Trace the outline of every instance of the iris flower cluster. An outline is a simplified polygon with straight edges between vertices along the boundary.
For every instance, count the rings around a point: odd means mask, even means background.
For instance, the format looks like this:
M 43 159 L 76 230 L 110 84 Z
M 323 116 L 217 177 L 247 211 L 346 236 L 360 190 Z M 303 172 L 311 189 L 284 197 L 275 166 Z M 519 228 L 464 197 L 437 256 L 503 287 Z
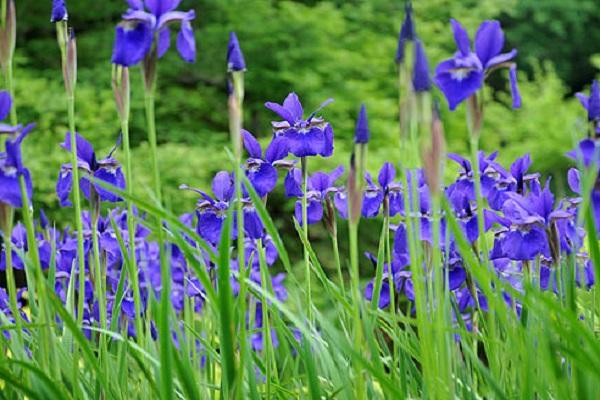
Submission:
M 489 260 L 499 278 L 521 291 L 526 278 L 539 265 L 535 279 L 542 290 L 555 290 L 562 257 L 574 256 L 577 261 L 577 282 L 586 288 L 594 284 L 595 276 L 583 246 L 584 230 L 577 224 L 581 197 L 589 195 L 600 233 L 600 177 L 589 193 L 583 190 L 581 174 L 600 171 L 600 150 L 596 141 L 600 131 L 600 88 L 594 81 L 590 96 L 577 95 L 588 113 L 591 134 L 569 154 L 579 165 L 568 172 L 568 182 L 575 195 L 557 201 L 548 181 L 529 171 L 531 160 L 528 155 L 516 160 L 507 170 L 497 160 L 497 154 L 478 153 L 477 171 L 469 160 L 453 153 L 447 157 L 458 165 L 456 179 L 441 188 L 430 187 L 423 169 L 415 169 L 407 176 L 404 188 L 393 163 L 383 162 L 375 180 L 367 171 L 363 179 L 361 218 L 390 218 L 391 258 L 384 266 L 378 307 L 390 308 L 392 296 L 411 313 L 415 299 L 407 221 L 418 220 L 417 245 L 428 249 L 439 244 L 446 285 L 465 319 L 476 306 L 486 311 L 488 302 L 477 286 L 470 284 L 456 236 L 448 230 L 448 214 L 435 215 L 431 193 L 442 192 L 465 238 L 479 257 L 483 255 L 477 245 L 483 236 L 494 241 L 485 259 Z M 333 125 L 318 113 L 333 100 L 329 99 L 307 116 L 297 94 L 291 92 L 282 103 L 268 102 L 264 105 L 280 118 L 272 122 L 272 138 L 264 149 L 252 133 L 242 129 L 241 138 L 248 157 L 242 163 L 248 182 L 243 185 L 240 198 L 235 195 L 235 177 L 232 171 L 218 171 L 212 181 L 211 192 L 182 185 L 199 195 L 195 210 L 180 216 L 181 223 L 197 233 L 201 243 L 183 235 L 193 245 L 204 250 L 200 261 L 216 289 L 216 267 L 205 249 L 218 249 L 227 217 L 237 218 L 237 206 L 242 203 L 243 225 L 232 223 L 232 238 L 244 236 L 243 263 L 232 255 L 231 285 L 236 296 L 240 293 L 239 275 L 243 271 L 256 285 L 262 285 L 261 254 L 270 268 L 280 257 L 249 193 L 254 190 L 265 204 L 280 181 L 287 197 L 296 199 L 294 215 L 299 224 L 324 223 L 330 232 L 336 218 L 348 219 L 349 192 L 343 183 L 344 167 L 311 173 L 304 186 L 301 168 L 307 157 L 330 157 L 334 149 Z M 72 286 L 78 299 L 83 298 L 83 321 L 86 335 L 91 339 L 100 319 L 100 305 L 95 293 L 93 239 L 99 238 L 100 257 L 104 262 L 107 317 L 133 337 L 137 336 L 135 320 L 146 315 L 151 298 L 158 298 L 163 287 L 160 252 L 165 250 L 171 281 L 170 299 L 175 312 L 181 317 L 189 300 L 195 313 L 202 313 L 207 291 L 176 242 L 160 247 L 144 224 L 146 216 L 134 209 L 131 217 L 119 205 L 97 219 L 87 212 L 83 212 L 84 254 L 78 254 L 76 232 L 69 228 L 57 230 L 42 214 L 36 227 L 35 243 L 29 243 L 24 226 L 17 223 L 0 254 L 0 270 L 6 269 L 6 253 L 10 250 L 15 270 L 25 269 L 24 254 L 35 245 L 39 251 L 41 268 L 48 273 L 53 270 L 55 292 L 64 303 Z M 497 68 L 508 67 L 514 108 L 520 106 L 514 61 L 517 51 L 502 53 L 505 38 L 498 21 L 486 21 L 478 28 L 473 51 L 467 32 L 456 20 L 451 21 L 458 52 L 437 66 L 434 80 L 452 109 L 481 89 L 486 77 Z M 128 0 L 129 8 L 118 28 L 112 62 L 128 67 L 141 62 L 154 47 L 160 58 L 169 48 L 171 23 L 181 24 L 177 39 L 178 52 L 188 62 L 196 57 L 191 23 L 195 13 L 176 11 L 179 0 Z M 106 157 L 99 159 L 91 143 L 78 133 L 74 144 L 68 132 L 62 147 L 69 152 L 75 145 L 82 193 L 100 210 L 99 203 L 118 203 L 124 200 L 117 194 L 126 187 L 124 173 L 114 154 L 118 144 Z M 0 122 L 0 133 L 7 135 L 4 152 L 0 154 L 0 206 L 24 207 L 19 182 L 24 177 L 29 200 L 31 196 L 31 179 L 21 156 L 21 143 L 34 126 L 11 126 Z M 416 42 L 414 90 L 430 90 L 429 70 L 422 43 L 417 39 L 409 12 L 402 28 L 397 58 L 402 63 L 407 42 Z M 60 170 L 55 190 L 61 206 L 70 206 L 73 166 L 65 163 Z M 236 36 L 232 33 L 228 50 L 228 70 L 241 71 L 247 67 Z M 132 280 L 124 274 L 129 250 L 134 250 L 142 309 L 136 310 Z M 371 137 L 364 105 L 358 117 L 355 142 L 365 145 Z M 286 300 L 285 274 L 271 275 L 269 284 L 278 300 Z M 254 329 L 263 327 L 262 299 L 253 299 Z M 10 95 L 0 91 L 0 121 L 7 117 L 11 106 Z M 68 18 L 63 2 L 55 1 L 52 19 L 58 21 Z M 11 321 L 12 315 L 5 291 L 0 288 L 0 309 Z M 262 331 L 249 337 L 256 352 L 264 348 Z M 375 280 L 364 286 L 366 300 L 374 299 Z M 481 187 L 485 210 L 478 210 L 476 187 Z M 302 197 L 307 199 L 307 220 L 303 222 Z M 130 235 L 128 218 L 136 218 L 135 231 Z M 423 270 L 427 281 L 434 278 L 423 261 Z M 72 282 L 83 275 L 83 292 Z M 77 257 L 83 257 L 85 270 L 77 270 Z M 507 303 L 519 310 L 515 300 L 505 295 Z M 366 258 L 377 264 L 376 257 L 367 253 Z M 117 298 L 120 287 L 124 291 L 122 300 Z M 440 225 L 433 224 L 434 218 L 441 218 Z M 271 335 L 275 346 L 278 337 Z

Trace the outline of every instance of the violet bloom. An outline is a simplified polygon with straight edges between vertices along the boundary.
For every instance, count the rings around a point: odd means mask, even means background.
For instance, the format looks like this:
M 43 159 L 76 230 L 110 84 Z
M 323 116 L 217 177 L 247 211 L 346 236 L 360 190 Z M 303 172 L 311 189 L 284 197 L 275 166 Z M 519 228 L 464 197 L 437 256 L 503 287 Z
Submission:
M 402 189 L 400 184 L 394 181 L 396 174 L 394 166 L 391 163 L 385 162 L 379 171 L 377 184 L 375 184 L 370 174 L 366 172 L 365 177 L 367 184 L 364 192 L 361 212 L 363 217 L 368 218 L 373 218 L 378 215 L 386 198 L 388 199 L 389 211 L 389 216 L 394 216 L 402 211 L 403 205 Z M 348 217 L 348 204 L 347 193 L 342 191 L 338 191 L 335 196 L 335 205 L 343 219 Z
M 65 21 L 68 19 L 68 15 L 66 5 L 64 0 L 53 0 L 52 3 L 52 7 L 51 22 L 55 23 L 56 22 Z
M 290 153 L 297 157 L 303 157 L 319 155 L 326 157 L 332 156 L 333 150 L 333 130 L 330 124 L 320 117 L 315 114 L 334 100 L 328 99 L 314 112 L 306 119 L 303 118 L 304 111 L 298 97 L 295 93 L 290 93 L 286 98 L 282 105 L 270 102 L 265 103 L 266 108 L 270 109 L 279 115 L 285 121 L 274 121 L 272 124 L 276 136 L 281 136 L 286 139 Z
M 122 201 L 122 198 L 118 196 L 109 190 L 96 183 L 91 184 L 90 178 L 94 178 L 121 189 L 125 188 L 125 178 L 120 164 L 112 155 L 118 145 L 114 147 L 105 159 L 98 160 L 91 144 L 76 132 L 76 148 L 79 170 L 83 172 L 80 182 L 80 186 L 86 198 L 91 200 L 92 190 L 93 189 L 101 201 L 114 202 Z M 72 190 L 72 167 L 70 163 L 62 164 L 56 187 L 56 191 L 61 207 L 72 206 L 69 197 Z M 65 136 L 65 142 L 61 145 L 66 151 L 71 151 L 71 135 L 68 131 Z
M 515 65 L 513 60 L 517 54 L 518 50 L 514 49 L 507 53 L 501 53 L 504 43 L 504 34 L 498 21 L 485 21 L 480 25 L 475 37 L 475 52 L 471 51 L 470 39 L 467 32 L 458 21 L 452 19 L 451 22 L 455 41 L 458 49 L 453 58 L 443 61 L 437 66 L 434 81 L 444 94 L 448 101 L 450 110 L 454 110 L 460 103 L 478 91 L 483 85 L 485 78 L 494 70 L 505 66 L 511 70 L 509 75 L 513 100 L 513 108 L 520 108 L 520 98 L 516 81 Z
M 23 206 L 24 202 L 21 195 L 20 182 L 21 175 L 24 178 L 27 190 L 28 204 L 32 196 L 32 184 L 29 170 L 24 167 L 22 159 L 21 149 L 22 141 L 31 131 L 35 125 L 30 124 L 23 128 L 16 138 L 8 138 L 5 143 L 6 152 L 0 152 L 0 202 L 13 207 L 19 208 Z
M 250 157 L 246 161 L 244 166 L 249 180 L 252 184 L 259 196 L 263 197 L 270 193 L 276 186 L 278 175 L 276 167 L 281 163 L 277 163 L 288 155 L 287 141 L 282 137 L 275 137 L 268 146 L 264 154 L 260 145 L 256 138 L 249 131 L 241 130 L 244 145 Z
M 344 166 L 339 166 L 330 173 L 318 172 L 309 177 L 307 186 L 308 192 L 306 193 L 307 201 L 307 214 L 308 224 L 313 224 L 322 220 L 324 215 L 324 205 L 330 200 L 330 196 L 339 190 L 334 184 L 341 176 L 344 172 Z M 298 197 L 303 197 L 301 186 L 301 174 L 300 170 L 295 168 L 290 171 L 292 178 L 285 181 L 286 193 L 295 195 Z M 295 216 L 301 225 L 303 224 L 302 213 L 302 202 L 300 198 L 295 205 Z
M 593 80 L 590 92 L 590 96 L 586 96 L 585 94 L 581 93 L 577 93 L 576 95 L 583 107 L 587 110 L 588 114 L 588 121 L 593 124 L 594 130 L 596 136 L 600 136 L 600 86 L 597 80 Z
M 246 66 L 244 56 L 242 52 L 235 32 L 230 32 L 229 39 L 228 47 L 227 58 L 228 71 L 233 72 L 238 71 L 242 71 L 246 70 Z
M 200 237 L 213 245 L 217 245 L 220 241 L 221 233 L 224 221 L 227 215 L 228 208 L 233 205 L 235 192 L 233 175 L 226 171 L 220 171 L 214 177 L 212 183 L 212 190 L 215 198 L 200 190 L 193 189 L 185 185 L 180 186 L 181 189 L 190 189 L 201 195 L 201 198 L 196 205 L 197 223 L 197 231 Z M 264 237 L 264 227 L 251 201 L 247 199 L 242 199 L 244 229 L 248 237 L 256 239 Z M 237 236 L 237 224 L 235 223 L 236 217 L 234 213 L 233 230 L 232 235 Z
M 567 220 L 575 218 L 573 213 L 554 206 L 554 197 L 549 188 L 549 181 L 542 190 L 536 182 L 533 186 L 532 191 L 526 196 L 515 193 L 510 193 L 502 208 L 505 218 L 501 218 L 496 221 L 505 226 L 508 230 L 501 240 L 501 249 L 504 256 L 513 260 L 531 260 L 540 255 L 555 258 L 561 251 L 569 251 L 569 240 L 565 237 L 567 232 L 562 231 L 557 223 L 562 220 Z
M 123 22 L 117 26 L 112 58 L 113 63 L 127 67 L 138 64 L 151 50 L 155 44 L 158 58 L 162 57 L 170 47 L 170 24 L 180 23 L 180 30 L 177 36 L 177 49 L 182 59 L 187 62 L 195 62 L 196 56 L 195 40 L 192 28 L 191 21 L 195 19 L 195 12 L 191 10 L 186 12 L 180 11 L 174 11 L 182 0 L 128 0 L 129 9 L 123 16 Z

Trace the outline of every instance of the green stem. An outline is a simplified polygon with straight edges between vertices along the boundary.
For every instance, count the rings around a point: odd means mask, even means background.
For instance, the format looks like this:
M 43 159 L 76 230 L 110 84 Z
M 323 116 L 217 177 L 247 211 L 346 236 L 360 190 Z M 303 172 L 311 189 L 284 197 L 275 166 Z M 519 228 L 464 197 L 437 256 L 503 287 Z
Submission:
M 39 313 L 39 323 L 41 324 L 40 335 L 40 347 L 42 363 L 42 368 L 48 368 L 50 364 L 51 335 L 48 305 L 46 294 L 46 286 L 40 261 L 33 219 L 32 210 L 30 206 L 24 174 L 19 178 L 22 203 L 22 216 L 26 229 L 28 248 L 28 253 L 34 267 L 34 274 L 36 282 L 38 282 L 36 293 L 31 300 L 37 302 Z
M 353 303 L 354 335 L 354 346 L 357 350 L 363 346 L 363 331 L 361 317 L 361 299 L 360 288 L 359 265 L 358 232 L 358 223 L 350 220 L 349 227 L 350 264 L 351 268 L 350 270 L 351 278 Z M 365 397 L 364 379 L 363 372 L 360 368 L 357 372 L 356 381 L 356 398 L 361 399 Z
M 84 298 L 83 294 L 85 287 L 85 261 L 84 246 L 83 227 L 81 213 L 81 198 L 77 152 L 75 122 L 75 101 L 74 96 L 68 96 L 67 100 L 68 112 L 68 120 L 70 132 L 71 152 L 72 183 L 73 187 L 73 204 L 75 215 L 75 227 L 77 235 L 77 254 L 79 270 L 79 292 L 77 310 L 77 320 L 79 326 L 83 320 Z
M 17 300 L 17 293 L 12 256 L 12 244 L 13 210 L 11 206 L 6 206 L 6 214 L 3 214 L 4 219 L 2 229 L 4 236 L 5 257 L 6 269 L 6 278 L 10 304 L 17 331 L 16 330 L 17 340 L 17 347 L 22 350 L 23 348 L 22 320 Z M 5 207 L 4 205 L 0 205 L 0 207 Z
M 144 343 L 143 336 L 142 306 L 136 257 L 135 238 L 136 224 L 133 209 L 133 201 L 127 201 L 127 220 L 129 248 L 129 260 L 128 264 L 130 267 L 129 274 L 131 281 L 133 290 L 134 304 L 136 316 L 135 320 L 136 338 L 140 346 Z M 127 192 L 131 197 L 133 194 L 133 175 L 131 158 L 129 127 L 129 120 L 124 117 L 121 121 L 121 129 L 123 137 L 123 143 L 125 163 L 125 171 L 127 186 Z
M 334 232 L 331 236 L 333 250 L 334 256 L 334 261 L 336 266 L 339 283 L 342 292 L 345 292 L 345 286 L 344 279 L 341 267 L 341 263 L 337 233 L 337 224 L 338 223 L 334 222 Z
M 158 159 L 156 126 L 155 121 L 155 100 L 154 91 L 145 91 L 145 105 L 146 117 L 148 132 L 148 137 L 151 153 L 151 157 L 153 177 L 153 183 L 156 199 L 159 204 L 162 204 L 161 186 L 160 179 L 160 175 Z
M 309 233 L 308 225 L 307 206 L 308 184 L 308 173 L 307 158 L 302 156 L 301 161 L 303 180 L 302 212 L 302 229 L 303 238 L 307 244 L 308 242 Z M 310 261 L 308 249 L 304 245 L 304 263 L 305 269 L 306 291 L 306 295 L 307 315 L 308 321 L 312 323 L 312 301 L 311 284 Z
M 171 347 L 172 345 L 170 335 L 170 278 L 169 267 L 166 255 L 166 250 L 164 244 L 164 236 L 162 224 L 162 220 L 157 217 L 156 226 L 156 233 L 159 250 L 161 275 L 161 284 L 160 307 L 159 317 L 161 329 L 159 330 L 160 350 L 160 361 L 161 399 L 171 398 L 173 392 Z M 160 176 L 158 167 L 156 131 L 154 91 L 155 84 L 153 82 L 152 89 L 145 90 L 145 103 L 146 119 L 148 131 L 148 138 L 151 150 L 151 158 L 153 167 L 154 189 L 157 202 L 162 206 L 162 200 L 160 182 Z

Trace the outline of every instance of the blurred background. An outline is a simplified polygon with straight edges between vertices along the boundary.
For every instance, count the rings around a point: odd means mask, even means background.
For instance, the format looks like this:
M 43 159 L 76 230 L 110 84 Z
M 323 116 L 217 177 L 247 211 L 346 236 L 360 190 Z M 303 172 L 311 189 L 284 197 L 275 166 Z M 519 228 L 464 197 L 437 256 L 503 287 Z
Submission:
M 330 0 L 326 1 L 232 0 L 183 0 L 179 9 L 196 9 L 197 18 L 194 23 L 198 52 L 197 64 L 185 64 L 173 50 L 160 61 L 157 113 L 163 186 L 169 206 L 178 214 L 194 210 L 195 195 L 177 190 L 181 183 L 208 189 L 212 175 L 226 165 L 225 146 L 229 144 L 225 86 L 226 54 L 229 30 L 236 30 L 248 65 L 246 77 L 245 127 L 266 142 L 271 134 L 269 121 L 274 117 L 263 105 L 266 100 L 280 102 L 291 90 L 298 93 L 308 112 L 330 96 L 336 101 L 322 112 L 333 125 L 336 137 L 336 152 L 331 159 L 311 161 L 311 170 L 328 169 L 348 161 L 356 116 L 361 102 L 367 105 L 372 134 L 369 167 L 375 173 L 385 160 L 398 162 L 397 69 L 394 60 L 398 35 L 404 12 L 403 0 Z M 436 64 L 456 51 L 448 21 L 452 17 L 462 21 L 472 36 L 483 19 L 500 19 L 508 40 L 504 49 L 517 48 L 523 109 L 511 111 L 506 70 L 494 74 L 483 129 L 482 146 L 486 151 L 500 150 L 500 160 L 506 165 L 525 152 L 531 152 L 535 169 L 552 178 L 557 191 L 563 190 L 569 161 L 565 156 L 586 115 L 572 94 L 588 88 L 600 65 L 600 0 L 421 0 L 413 2 L 417 33 L 425 44 L 432 72 Z M 49 21 L 51 1 L 18 0 L 18 30 L 16 65 L 16 101 L 20 122 L 37 121 L 38 127 L 24 145 L 26 163 L 33 172 L 36 204 L 61 226 L 71 221 L 71 210 L 59 210 L 54 188 L 60 164 L 68 161 L 68 154 L 59 148 L 67 128 L 67 114 L 54 27 Z M 112 96 L 110 59 L 115 25 L 127 6 L 124 0 L 70 0 L 69 5 L 69 24 L 75 28 L 78 42 L 79 68 L 76 107 L 78 130 L 94 144 L 100 157 L 108 152 L 119 135 L 119 124 Z M 145 127 L 140 70 L 132 70 L 132 136 L 137 194 L 147 195 L 151 180 Z M 449 151 L 467 153 L 464 109 L 451 114 L 438 90 L 433 95 L 440 98 Z M 268 200 L 275 219 L 283 230 L 291 230 L 292 201 L 286 201 L 279 191 Z M 363 237 L 376 243 L 380 222 L 365 223 Z M 327 247 L 326 232 L 315 226 L 315 242 Z

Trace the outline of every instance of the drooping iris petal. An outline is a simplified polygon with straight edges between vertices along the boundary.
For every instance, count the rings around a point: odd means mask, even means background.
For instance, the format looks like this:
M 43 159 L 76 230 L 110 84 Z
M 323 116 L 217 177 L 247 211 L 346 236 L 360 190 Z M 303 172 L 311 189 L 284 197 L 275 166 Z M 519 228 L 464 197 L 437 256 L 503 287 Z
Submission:
M 181 22 L 181 27 L 179 32 L 177 36 L 177 48 L 180 55 L 183 60 L 189 63 L 194 63 L 196 59 L 196 49 L 195 38 L 191 24 L 189 20 L 185 20 Z
M 221 232 L 222 227 L 225 216 L 212 210 L 207 211 L 197 211 L 197 232 L 201 238 L 213 244 L 218 244 L 220 240 Z
M 112 56 L 112 63 L 126 67 L 130 67 L 136 65 L 141 62 L 152 46 L 153 36 L 152 28 L 148 23 L 140 22 L 126 22 L 117 26 L 115 32 L 115 39 Z
M 467 32 L 461 24 L 455 19 L 451 19 L 451 24 L 454 36 L 455 43 L 461 54 L 465 57 L 469 55 L 470 51 L 470 40 Z
M 4 203 L 12 206 L 16 208 L 22 207 L 22 202 L 20 188 L 19 178 L 14 174 L 9 171 L 4 170 L 0 160 L 0 203 Z
M 160 30 L 158 34 L 157 49 L 157 54 L 158 58 L 162 58 L 166 53 L 168 50 L 170 46 L 170 35 L 171 33 L 169 27 L 164 27 L 164 28 Z
M 537 255 L 542 254 L 547 256 L 549 252 L 548 250 L 547 237 L 543 230 L 536 228 L 532 228 L 529 232 L 511 231 L 507 233 L 502 244 L 502 249 L 506 256 L 514 260 L 533 260 Z
M 381 283 L 380 294 L 378 305 L 379 309 L 386 309 L 390 304 L 390 298 L 391 300 L 390 292 L 389 277 L 385 276 Z M 370 281 L 366 286 L 364 292 L 365 298 L 369 301 L 373 301 L 374 289 L 374 281 Z
M 297 157 L 317 156 L 323 153 L 325 149 L 325 138 L 321 129 L 317 127 L 313 127 L 307 132 L 302 132 L 296 129 L 289 129 L 284 133 L 284 137 L 288 140 L 289 151 Z
M 297 168 L 293 168 L 288 171 L 288 173 L 285 178 L 284 183 L 285 195 L 288 197 L 303 197 L 302 182 L 302 171 Z
M 249 179 L 259 196 L 263 197 L 270 193 L 276 186 L 278 177 L 277 170 L 270 164 L 261 160 L 254 160 L 258 163 L 258 167 L 248 170 L 247 173 Z
M 362 211 L 362 215 L 366 218 L 373 218 L 377 216 L 381 207 L 383 200 L 383 195 L 382 191 L 375 187 L 365 191 L 363 198 Z
M 340 215 L 343 219 L 347 219 L 348 217 L 348 197 L 346 192 L 344 191 L 338 191 L 334 196 L 334 204 Z
M 449 271 L 448 276 L 448 288 L 451 292 L 457 289 L 464 283 L 466 279 L 466 271 L 460 267 L 456 267 Z
M 323 132 L 324 138 L 324 142 L 322 151 L 319 154 L 324 157 L 329 157 L 333 154 L 334 146 L 334 135 L 332 126 L 329 124 L 327 124 Z
M 588 102 L 588 120 L 592 121 L 600 119 L 600 86 L 597 80 L 594 80 L 591 87 L 590 96 Z
M 576 193 L 579 194 L 581 193 L 580 176 L 579 172 L 576 168 L 571 168 L 568 172 L 568 184 L 571 190 Z
M 309 199 L 307 206 L 307 215 L 308 225 L 313 224 L 318 222 L 322 220 L 323 216 L 323 206 L 319 200 Z M 295 216 L 299 223 L 303 226 L 302 205 L 302 201 L 298 200 L 295 204 Z
M 120 167 L 111 166 L 109 167 L 102 167 L 94 172 L 94 177 L 99 180 L 103 181 L 120 189 L 125 189 L 125 177 Z M 121 197 L 115 194 L 108 189 L 96 183 L 94 186 L 101 200 L 109 202 L 116 202 L 123 201 Z
M 10 93 L 6 91 L 0 91 L 0 120 L 3 120 L 7 118 L 9 114 L 12 107 L 12 99 Z
M 482 70 L 471 68 L 458 66 L 455 59 L 450 59 L 443 62 L 438 65 L 434 79 L 436 83 L 440 88 L 444 94 L 448 102 L 450 110 L 454 110 L 459 104 L 479 90 L 483 84 L 484 78 L 484 74 Z
M 483 22 L 479 27 L 475 37 L 475 51 L 481 62 L 485 66 L 494 57 L 500 53 L 504 45 L 504 34 L 498 21 L 493 20 L 489 20 Z
M 56 192 L 59 199 L 59 203 L 61 207 L 68 207 L 73 206 L 69 198 L 72 188 L 72 175 L 70 165 L 66 164 L 68 165 L 63 165 L 59 174 L 56 186 Z
M 260 239 L 264 237 L 265 233 L 264 226 L 256 210 L 253 206 L 244 206 L 244 229 L 249 238 L 256 239 Z
M 509 74 L 510 84 L 512 99 L 512 108 L 516 109 L 521 107 L 521 98 L 518 86 L 516 69 L 516 65 L 512 65 L 509 70 Z

